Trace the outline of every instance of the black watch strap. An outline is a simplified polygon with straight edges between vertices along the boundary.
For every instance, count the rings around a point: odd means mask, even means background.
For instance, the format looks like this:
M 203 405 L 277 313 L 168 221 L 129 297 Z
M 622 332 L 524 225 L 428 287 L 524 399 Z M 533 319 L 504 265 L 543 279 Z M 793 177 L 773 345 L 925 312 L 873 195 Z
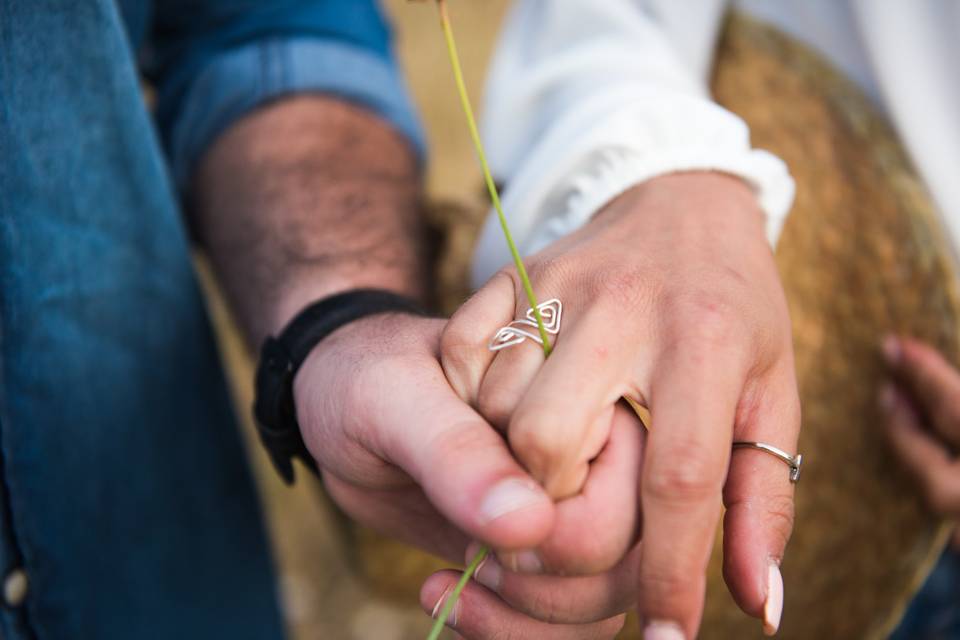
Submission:
M 254 415 L 260 437 L 276 470 L 288 485 L 294 482 L 293 458 L 298 457 L 316 473 L 317 467 L 305 445 L 297 422 L 293 394 L 294 376 L 311 351 L 322 339 L 348 323 L 372 315 L 392 312 L 425 315 L 425 311 L 413 300 L 390 291 L 373 289 L 357 289 L 321 299 L 302 310 L 277 337 L 267 337 L 262 346 L 255 381 Z

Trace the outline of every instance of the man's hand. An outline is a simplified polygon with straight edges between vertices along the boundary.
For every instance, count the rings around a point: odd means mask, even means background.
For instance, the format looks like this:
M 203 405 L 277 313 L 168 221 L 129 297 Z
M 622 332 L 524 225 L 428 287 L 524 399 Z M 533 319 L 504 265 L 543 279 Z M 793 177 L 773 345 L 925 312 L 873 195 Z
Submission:
M 588 501 L 556 507 L 543 490 L 516 462 L 502 437 L 450 389 L 439 364 L 439 336 L 445 322 L 396 314 L 371 317 L 345 326 L 323 341 L 311 354 L 294 380 L 298 418 L 306 443 L 321 469 L 326 489 L 342 509 L 354 519 L 381 532 L 460 563 L 471 539 L 507 549 L 526 549 L 540 544 L 550 533 L 561 509 L 570 514 L 590 512 Z M 618 574 L 584 582 L 574 596 L 558 578 L 537 579 L 502 571 L 487 587 L 471 584 L 450 623 L 467 638 L 492 638 L 512 631 L 519 637 L 554 638 L 612 638 L 622 624 L 622 615 L 635 591 L 632 581 L 623 578 L 631 566 L 625 565 Z M 639 454 L 638 439 L 622 433 L 624 441 L 603 460 L 604 469 L 594 475 L 600 503 L 610 505 L 609 492 L 619 489 L 624 477 L 635 485 Z M 453 574 L 445 571 L 424 586 L 423 603 L 428 614 L 435 611 Z M 490 577 L 494 566 L 491 562 L 480 575 Z M 610 521 L 619 515 L 611 512 L 603 516 Z
M 508 436 L 512 451 L 554 498 L 575 494 L 590 481 L 592 461 L 610 440 L 620 396 L 630 397 L 651 409 L 652 423 L 645 455 L 640 504 L 631 511 L 643 517 L 639 607 L 652 638 L 694 638 L 703 608 L 705 573 L 722 499 L 725 504 L 725 575 L 734 597 L 747 613 L 764 618 L 768 633 L 777 629 L 782 605 L 782 583 L 778 567 L 792 528 L 793 490 L 783 463 L 754 449 L 731 452 L 732 440 L 762 441 L 792 452 L 796 448 L 800 416 L 788 315 L 783 293 L 763 230 L 763 217 L 748 188 L 737 179 L 717 174 L 689 173 L 655 178 L 614 200 L 585 227 L 529 259 L 528 266 L 538 299 L 560 298 L 565 308 L 553 355 L 545 362 L 539 346 L 528 342 L 494 353 L 486 348 L 496 329 L 525 314 L 528 305 L 514 270 L 500 272 L 455 314 L 444 333 L 441 352 L 445 373 L 459 395 Z M 606 545 L 608 531 L 597 527 L 595 539 Z M 560 569 L 568 571 L 577 559 L 569 553 Z
M 517 464 L 503 440 L 479 415 L 457 397 L 447 383 L 438 362 L 437 347 L 443 321 L 389 313 L 357 321 L 335 332 L 315 348 L 296 376 L 294 388 L 298 418 L 305 441 L 322 472 L 325 488 L 345 511 L 359 522 L 459 563 L 470 538 L 518 550 L 541 541 L 553 526 L 554 506 L 539 485 Z
M 907 338 L 890 337 L 885 341 L 883 352 L 895 379 L 881 389 L 880 402 L 887 416 L 885 432 L 893 448 L 909 471 L 915 476 L 930 508 L 947 519 L 960 520 L 960 459 L 956 456 L 960 448 L 960 373 L 933 348 L 919 341 Z M 955 543 L 960 549 L 960 530 L 955 535 Z

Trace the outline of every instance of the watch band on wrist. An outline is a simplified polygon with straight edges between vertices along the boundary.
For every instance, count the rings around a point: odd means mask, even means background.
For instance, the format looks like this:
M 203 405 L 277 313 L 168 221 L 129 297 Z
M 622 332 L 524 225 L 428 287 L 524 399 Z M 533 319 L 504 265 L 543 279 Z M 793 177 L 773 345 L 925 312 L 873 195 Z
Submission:
M 413 299 L 389 291 L 376 289 L 356 289 L 327 297 L 311 304 L 298 313 L 276 337 L 268 337 L 263 343 L 255 379 L 255 398 L 253 411 L 259 436 L 276 470 L 288 486 L 294 482 L 293 458 L 299 458 L 316 473 L 316 464 L 306 447 L 297 421 L 293 393 L 293 381 L 297 372 L 313 348 L 323 339 L 346 324 L 365 317 L 384 313 L 397 312 L 418 315 L 427 314 Z

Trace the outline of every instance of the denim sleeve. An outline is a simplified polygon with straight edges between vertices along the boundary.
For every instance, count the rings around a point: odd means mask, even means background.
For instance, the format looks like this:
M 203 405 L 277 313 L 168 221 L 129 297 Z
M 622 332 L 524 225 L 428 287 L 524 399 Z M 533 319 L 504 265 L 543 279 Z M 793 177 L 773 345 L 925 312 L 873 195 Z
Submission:
M 408 139 L 422 161 L 425 147 L 423 134 L 392 50 L 390 29 L 376 0 L 172 0 L 156 0 L 152 33 L 140 56 L 146 75 L 157 87 L 157 121 L 176 184 L 184 189 L 197 159 L 218 134 L 250 110 L 288 93 L 318 92 L 337 96 L 376 112 Z

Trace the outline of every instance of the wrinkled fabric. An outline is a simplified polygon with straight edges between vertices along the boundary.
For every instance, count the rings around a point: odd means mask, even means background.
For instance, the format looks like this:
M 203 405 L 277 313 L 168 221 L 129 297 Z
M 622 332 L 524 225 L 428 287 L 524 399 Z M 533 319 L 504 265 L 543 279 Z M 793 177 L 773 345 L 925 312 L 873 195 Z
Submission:
M 352 0 L 305 2 L 149 2 L 98 0 L 0 0 L 0 579 L 16 567 L 26 572 L 29 587 L 21 606 L 0 606 L 0 637 L 15 640 L 222 638 L 264 640 L 284 637 L 272 565 L 262 517 L 195 275 L 170 171 L 186 172 L 209 141 L 232 121 L 260 103 L 294 91 L 338 91 L 349 84 L 344 96 L 384 115 L 417 146 L 417 129 L 389 52 L 388 30 L 375 3 Z M 141 94 L 137 54 L 158 88 L 163 141 L 184 140 L 170 165 Z M 338 78 L 320 58 L 336 53 L 371 70 L 371 86 Z M 266 50 L 283 52 L 284 63 L 258 67 Z

